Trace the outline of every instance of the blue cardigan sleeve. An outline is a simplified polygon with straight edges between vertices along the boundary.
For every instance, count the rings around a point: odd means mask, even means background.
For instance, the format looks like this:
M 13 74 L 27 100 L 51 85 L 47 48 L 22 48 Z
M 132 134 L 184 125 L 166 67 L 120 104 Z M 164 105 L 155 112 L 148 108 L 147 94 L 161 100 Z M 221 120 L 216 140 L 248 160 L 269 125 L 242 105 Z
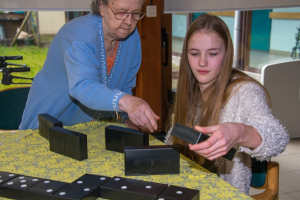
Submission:
M 141 43 L 139 37 L 138 38 L 136 42 L 136 45 L 134 49 L 134 53 L 133 54 L 134 56 L 132 60 L 132 67 L 129 72 L 126 81 L 122 90 L 123 91 L 128 94 L 131 95 L 132 95 L 132 89 L 136 87 L 136 75 L 140 67 L 142 55 L 141 48 Z M 129 118 L 128 114 L 124 112 L 119 112 L 120 115 L 123 122 Z
M 116 89 L 118 88 L 111 89 L 106 85 L 100 83 L 101 72 L 99 66 L 99 62 L 97 58 L 97 49 L 94 44 L 90 42 L 82 41 L 74 41 L 70 47 L 66 49 L 64 58 L 67 73 L 69 88 L 69 94 L 80 102 L 87 107 L 94 110 L 110 111 L 114 110 L 119 111 L 118 105 L 120 98 L 127 94 L 132 94 L 131 89 L 135 87 L 136 81 L 136 74 L 139 68 L 141 60 L 141 54 L 133 54 L 135 55 L 131 61 L 131 66 L 123 66 L 130 68 L 128 73 L 124 84 L 122 89 Z M 140 41 L 139 43 L 134 49 L 134 51 L 140 52 Z M 139 48 L 137 51 L 135 48 Z

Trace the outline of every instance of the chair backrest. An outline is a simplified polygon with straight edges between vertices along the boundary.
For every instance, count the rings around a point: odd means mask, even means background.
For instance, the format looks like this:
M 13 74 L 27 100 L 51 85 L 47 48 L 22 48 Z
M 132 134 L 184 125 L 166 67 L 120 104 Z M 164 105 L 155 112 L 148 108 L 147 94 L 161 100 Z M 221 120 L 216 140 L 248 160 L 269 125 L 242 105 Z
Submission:
M 252 158 L 252 173 L 251 186 L 256 188 L 264 186 L 264 185 L 266 181 L 267 166 L 268 162 L 266 161 L 262 161 L 264 162 L 259 161 L 254 158 Z
M 19 87 L 17 88 L 13 88 L 2 90 L 0 92 L 0 129 L 5 130 L 17 130 L 20 124 L 22 116 L 26 103 L 30 87 Z
M 264 189 L 263 192 L 262 192 L 258 194 L 252 195 L 250 196 L 256 200 L 278 200 L 279 188 L 279 163 L 275 161 L 271 161 L 267 162 L 266 161 L 262 162 L 258 161 L 254 161 L 254 166 L 252 166 L 253 174 L 252 178 L 251 187 L 258 189 Z
M 279 119 L 282 125 L 286 127 L 291 139 L 300 137 L 300 99 L 300 60 L 294 60 L 292 61 L 266 65 L 262 69 L 262 83 L 270 94 L 272 111 L 274 116 Z

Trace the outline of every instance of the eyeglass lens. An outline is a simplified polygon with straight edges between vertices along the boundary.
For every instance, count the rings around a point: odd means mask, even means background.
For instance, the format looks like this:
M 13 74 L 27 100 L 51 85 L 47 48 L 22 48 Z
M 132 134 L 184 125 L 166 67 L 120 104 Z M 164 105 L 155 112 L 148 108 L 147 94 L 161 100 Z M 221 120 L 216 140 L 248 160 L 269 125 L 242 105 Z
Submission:
M 142 13 L 136 13 L 122 12 L 118 12 L 120 13 L 115 13 L 116 18 L 122 20 L 128 17 L 129 14 L 132 14 L 132 18 L 135 20 L 138 20 L 144 17 L 144 13 L 140 12 Z

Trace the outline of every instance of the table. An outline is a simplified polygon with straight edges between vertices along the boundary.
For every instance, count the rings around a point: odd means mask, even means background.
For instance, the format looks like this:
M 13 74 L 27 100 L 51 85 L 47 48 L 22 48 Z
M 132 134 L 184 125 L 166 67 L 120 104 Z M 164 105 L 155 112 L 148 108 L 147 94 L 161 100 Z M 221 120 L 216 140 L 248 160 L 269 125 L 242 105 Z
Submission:
M 0 132 L 0 171 L 8 172 L 30 176 L 66 182 L 70 183 L 86 173 L 108 176 L 110 177 L 117 176 L 173 185 L 200 190 L 200 200 L 223 199 L 253 199 L 246 195 L 220 178 L 215 174 L 211 173 L 186 157 L 180 154 L 180 174 L 170 175 L 134 176 L 125 176 L 124 165 L 124 154 L 105 150 L 105 127 L 109 125 L 116 125 L 123 126 L 123 124 L 112 122 L 102 122 L 96 121 L 70 126 L 65 126 L 64 128 L 86 134 L 88 141 L 88 159 L 82 161 L 78 161 L 49 151 L 49 145 L 48 141 L 39 135 L 39 129 L 11 132 Z M 162 145 L 163 143 L 150 135 L 149 141 L 149 145 Z

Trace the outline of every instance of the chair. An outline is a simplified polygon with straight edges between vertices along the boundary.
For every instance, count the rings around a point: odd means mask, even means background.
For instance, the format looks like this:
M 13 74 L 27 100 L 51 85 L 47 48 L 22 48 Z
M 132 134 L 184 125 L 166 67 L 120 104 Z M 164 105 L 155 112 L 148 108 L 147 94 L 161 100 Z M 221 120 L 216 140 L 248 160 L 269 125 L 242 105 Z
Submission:
M 280 120 L 280 122 L 287 130 L 289 134 L 290 138 L 300 138 L 300 127 L 299 123 L 300 115 L 300 101 L 299 97 L 300 75 L 300 60 L 294 60 L 290 61 L 272 64 L 266 65 L 262 68 L 262 83 L 270 94 L 272 112 L 275 117 Z
M 278 200 L 279 184 L 279 163 L 275 161 L 266 162 L 268 161 L 266 161 L 262 162 L 258 161 L 254 158 L 252 158 L 252 176 L 251 187 L 257 189 L 265 189 L 262 193 L 254 195 L 251 195 L 251 197 L 257 200 Z
M 17 130 L 20 124 L 24 108 L 25 108 L 26 102 L 30 87 L 15 87 L 17 88 L 13 88 L 5 89 L 0 91 L 0 130 Z

